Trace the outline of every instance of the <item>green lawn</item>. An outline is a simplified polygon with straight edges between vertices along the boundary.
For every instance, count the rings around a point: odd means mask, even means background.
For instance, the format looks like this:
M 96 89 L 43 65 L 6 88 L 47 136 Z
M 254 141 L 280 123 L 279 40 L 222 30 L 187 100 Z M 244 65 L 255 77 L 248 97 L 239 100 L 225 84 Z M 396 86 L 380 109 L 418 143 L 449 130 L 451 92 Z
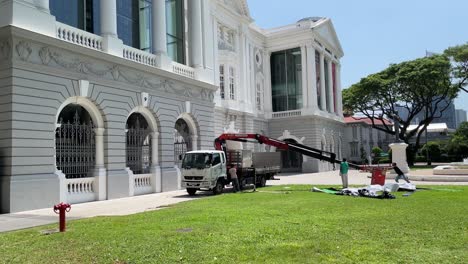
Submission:
M 466 263 L 468 256 L 468 186 L 445 186 L 435 190 L 419 191 L 406 198 L 399 192 L 396 200 L 384 200 L 347 197 L 309 192 L 311 186 L 278 187 L 260 188 L 260 192 L 252 193 L 225 194 L 183 203 L 161 210 L 121 217 L 101 217 L 68 222 L 67 232 L 48 235 L 42 235 L 39 231 L 56 227 L 56 225 L 0 234 L 0 263 L 251 263 Z

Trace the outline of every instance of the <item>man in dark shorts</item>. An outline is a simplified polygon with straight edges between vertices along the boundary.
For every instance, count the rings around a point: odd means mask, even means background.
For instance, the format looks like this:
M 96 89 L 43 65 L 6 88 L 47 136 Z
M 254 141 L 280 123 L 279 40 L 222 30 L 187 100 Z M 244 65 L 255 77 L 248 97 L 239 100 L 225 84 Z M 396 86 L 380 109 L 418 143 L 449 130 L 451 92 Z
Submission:
M 403 173 L 399 167 L 398 168 L 396 163 L 392 163 L 392 166 L 394 170 L 397 175 L 395 179 L 395 180 L 398 184 L 399 180 L 399 179 L 403 178 L 407 183 L 411 183 L 410 182 L 407 176 Z

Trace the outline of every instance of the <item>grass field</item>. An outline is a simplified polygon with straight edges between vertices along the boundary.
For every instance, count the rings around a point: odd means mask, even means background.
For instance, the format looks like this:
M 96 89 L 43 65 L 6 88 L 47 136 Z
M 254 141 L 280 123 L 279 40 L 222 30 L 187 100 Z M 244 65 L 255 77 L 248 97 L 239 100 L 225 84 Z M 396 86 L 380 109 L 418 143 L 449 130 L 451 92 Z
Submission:
M 398 192 L 396 200 L 384 200 L 347 197 L 309 192 L 311 186 L 279 186 L 264 188 L 255 193 L 226 194 L 178 204 L 162 210 L 121 217 L 101 217 L 68 222 L 67 232 L 42 236 L 41 230 L 55 228 L 56 225 L 0 234 L 0 263 L 246 263 L 466 263 L 468 256 L 468 186 L 444 186 L 434 190 L 423 190 L 406 197 Z

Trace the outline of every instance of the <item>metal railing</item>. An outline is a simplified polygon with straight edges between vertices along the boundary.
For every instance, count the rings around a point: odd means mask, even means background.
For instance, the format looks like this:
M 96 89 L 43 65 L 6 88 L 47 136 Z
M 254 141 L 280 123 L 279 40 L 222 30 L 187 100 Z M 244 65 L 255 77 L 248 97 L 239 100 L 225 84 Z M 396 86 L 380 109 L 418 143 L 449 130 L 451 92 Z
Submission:
M 92 177 L 92 172 L 95 166 L 95 141 L 94 126 L 91 122 L 87 124 L 81 124 L 78 112 L 76 112 L 72 124 L 69 120 L 66 124 L 60 119 L 59 126 L 56 130 L 56 163 L 57 169 L 62 171 L 66 176 L 67 179 L 74 178 L 81 178 Z
M 150 130 L 140 127 L 139 118 L 136 122 L 134 128 L 127 129 L 126 142 L 126 166 L 130 168 L 134 174 L 142 174 L 149 173 L 151 168 L 152 154 L 152 145 L 151 141 Z

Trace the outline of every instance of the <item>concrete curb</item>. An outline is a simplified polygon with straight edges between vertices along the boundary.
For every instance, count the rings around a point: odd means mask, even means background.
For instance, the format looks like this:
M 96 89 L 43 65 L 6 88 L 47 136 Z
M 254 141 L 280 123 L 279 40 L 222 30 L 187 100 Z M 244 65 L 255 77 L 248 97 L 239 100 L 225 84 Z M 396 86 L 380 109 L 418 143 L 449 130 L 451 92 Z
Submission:
M 408 174 L 410 175 L 407 175 L 410 181 L 416 181 L 437 182 L 468 182 L 468 176 L 452 175 L 437 176 L 429 175 L 414 175 Z M 386 179 L 395 179 L 396 175 L 388 175 L 387 174 Z

